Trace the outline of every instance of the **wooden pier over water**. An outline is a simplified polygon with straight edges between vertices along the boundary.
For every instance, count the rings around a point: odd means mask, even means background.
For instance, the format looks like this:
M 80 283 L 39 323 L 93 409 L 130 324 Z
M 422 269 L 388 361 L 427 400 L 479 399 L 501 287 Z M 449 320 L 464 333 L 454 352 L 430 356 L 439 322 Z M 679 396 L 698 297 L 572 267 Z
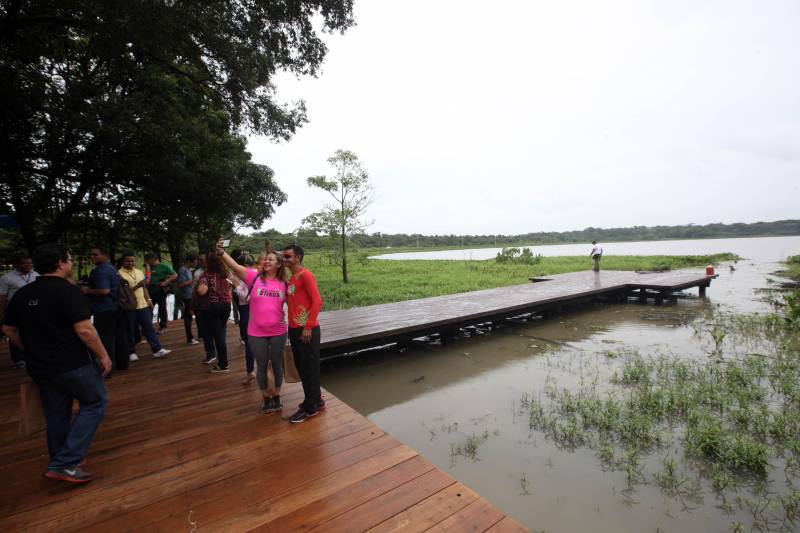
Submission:
M 260 394 L 255 384 L 244 386 L 244 354 L 239 345 L 238 327 L 230 324 L 228 335 L 232 373 L 210 375 L 208 366 L 202 364 L 203 348 L 184 344 L 182 322 L 172 322 L 162 342 L 174 352 L 164 360 L 151 359 L 147 345 L 139 346 L 140 360 L 108 380 L 109 410 L 97 434 L 85 466 L 98 477 L 86 486 L 72 486 L 42 478 L 48 461 L 44 433 L 25 438 L 19 434 L 19 384 L 26 379 L 23 371 L 11 369 L 5 342 L 0 357 L 0 528 L 4 531 L 208 531 L 416 531 L 527 531 L 512 519 L 326 391 L 327 410 L 303 424 L 290 424 L 277 414 L 263 415 L 258 408 Z M 291 414 L 302 399 L 300 384 L 287 384 L 283 391 L 284 415 Z
M 258 408 L 260 396 L 256 385 L 242 386 L 244 356 L 238 340 L 238 328 L 230 324 L 228 336 L 232 373 L 211 375 L 202 363 L 203 347 L 184 344 L 181 322 L 173 322 L 162 340 L 174 352 L 165 360 L 152 360 L 145 345 L 139 348 L 141 360 L 108 381 L 110 408 L 95 440 L 85 468 L 98 476 L 88 486 L 72 487 L 42 478 L 48 459 L 43 433 L 26 438 L 19 435 L 19 384 L 26 379 L 24 372 L 10 369 L 7 349 L 0 353 L 0 466 L 0 530 L 157 531 L 290 531 L 299 529 L 325 531 L 526 531 L 522 526 L 327 392 L 327 411 L 305 423 L 293 426 L 276 415 L 263 415 Z M 528 284 L 325 313 L 321 315 L 323 351 L 332 354 L 391 343 L 530 313 L 538 313 L 600 297 L 618 300 L 631 297 L 661 301 L 676 291 L 698 286 L 703 293 L 713 277 L 691 272 L 652 274 L 607 271 L 574 273 L 533 280 Z M 283 390 L 284 413 L 291 413 L 303 396 L 300 386 L 292 383 Z
M 661 273 L 621 271 L 584 271 L 530 279 L 531 283 L 442 296 L 326 312 L 320 315 L 323 357 L 389 343 L 406 341 L 435 333 L 450 333 L 462 327 L 493 322 L 528 313 L 543 313 L 569 305 L 600 298 L 622 301 L 631 297 L 643 302 L 651 298 L 658 305 L 678 291 L 698 287 L 702 296 L 714 277 L 698 272 L 681 270 Z

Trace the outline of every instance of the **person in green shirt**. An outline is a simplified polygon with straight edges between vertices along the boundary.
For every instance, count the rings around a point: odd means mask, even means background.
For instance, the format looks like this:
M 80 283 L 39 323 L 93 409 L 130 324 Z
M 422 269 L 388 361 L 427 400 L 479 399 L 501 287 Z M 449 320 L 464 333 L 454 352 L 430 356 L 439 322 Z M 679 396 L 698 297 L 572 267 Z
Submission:
M 153 302 L 154 308 L 158 307 L 159 332 L 167 329 L 168 321 L 167 305 L 166 303 L 169 285 L 177 278 L 177 274 L 169 264 L 161 263 L 159 255 L 152 253 L 145 254 L 145 261 L 150 270 L 150 278 L 147 286 L 148 292 Z

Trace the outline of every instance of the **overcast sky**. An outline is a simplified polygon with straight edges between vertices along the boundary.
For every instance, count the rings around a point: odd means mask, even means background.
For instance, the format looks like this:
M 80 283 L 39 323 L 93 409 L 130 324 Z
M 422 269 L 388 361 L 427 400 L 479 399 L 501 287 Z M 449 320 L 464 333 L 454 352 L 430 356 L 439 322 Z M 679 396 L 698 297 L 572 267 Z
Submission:
M 619 226 L 775 220 L 800 216 L 800 1 L 787 1 L 499 1 L 360 1 L 355 8 L 357 26 L 343 35 L 327 36 L 330 51 L 319 78 L 278 78 L 279 96 L 284 100 L 306 99 L 310 121 L 291 141 L 277 144 L 262 138 L 249 139 L 255 161 L 270 166 L 289 199 L 264 226 L 290 232 L 325 202 L 325 194 L 307 188 L 307 176 L 332 173 L 325 160 L 338 148 L 356 151 L 371 175 L 377 196 L 367 215 L 375 221 L 368 232 L 440 234 L 504 234 Z

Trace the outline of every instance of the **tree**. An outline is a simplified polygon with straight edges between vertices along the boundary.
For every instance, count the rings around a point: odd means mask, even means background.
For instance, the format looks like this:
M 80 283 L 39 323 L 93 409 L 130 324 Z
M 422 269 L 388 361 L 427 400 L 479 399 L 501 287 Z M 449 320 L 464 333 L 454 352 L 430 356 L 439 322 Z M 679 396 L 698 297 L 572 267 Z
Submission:
M 116 208 L 108 203 L 170 173 L 171 166 L 154 139 L 168 139 L 166 146 L 181 145 L 186 159 L 178 162 L 187 168 L 200 157 L 203 147 L 180 135 L 194 121 L 198 127 L 214 121 L 226 124 L 224 135 L 235 141 L 245 128 L 277 140 L 290 138 L 307 119 L 303 101 L 286 105 L 275 100 L 274 74 L 282 70 L 298 75 L 315 75 L 328 51 L 317 31 L 344 31 L 352 25 L 352 0 L 295 0 L 287 2 L 264 0 L 153 1 L 17 0 L 0 2 L 0 210 L 0 214 L 11 214 L 17 222 L 24 242 L 29 249 L 45 240 L 64 239 L 66 233 L 88 218 L 103 217 Z M 197 189 L 195 182 L 185 182 L 183 189 Z
M 357 233 L 362 233 L 368 223 L 360 219 L 372 200 L 372 190 L 368 174 L 355 153 L 339 149 L 327 161 L 335 168 L 335 176 L 330 179 L 323 175 L 310 177 L 306 180 L 309 186 L 320 188 L 330 194 L 335 203 L 326 205 L 323 210 L 307 216 L 303 221 L 303 225 L 314 230 L 322 230 L 339 237 L 341 241 L 343 283 L 348 283 L 347 262 L 347 237 Z

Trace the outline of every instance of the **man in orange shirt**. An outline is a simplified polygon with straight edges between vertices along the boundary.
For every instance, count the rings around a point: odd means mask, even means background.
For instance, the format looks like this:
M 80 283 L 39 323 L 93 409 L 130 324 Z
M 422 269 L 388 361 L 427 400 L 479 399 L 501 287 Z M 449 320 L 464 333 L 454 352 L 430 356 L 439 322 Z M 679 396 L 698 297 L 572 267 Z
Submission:
M 325 406 L 321 396 L 320 375 L 320 341 L 321 337 L 318 317 L 323 303 L 314 277 L 311 272 L 302 265 L 304 254 L 303 249 L 297 245 L 288 245 L 283 252 L 284 263 L 292 273 L 288 285 L 288 305 L 289 325 L 288 332 L 295 363 L 301 379 L 304 392 L 304 400 L 299 406 L 298 410 L 288 420 L 293 423 L 300 423 L 324 410 Z

